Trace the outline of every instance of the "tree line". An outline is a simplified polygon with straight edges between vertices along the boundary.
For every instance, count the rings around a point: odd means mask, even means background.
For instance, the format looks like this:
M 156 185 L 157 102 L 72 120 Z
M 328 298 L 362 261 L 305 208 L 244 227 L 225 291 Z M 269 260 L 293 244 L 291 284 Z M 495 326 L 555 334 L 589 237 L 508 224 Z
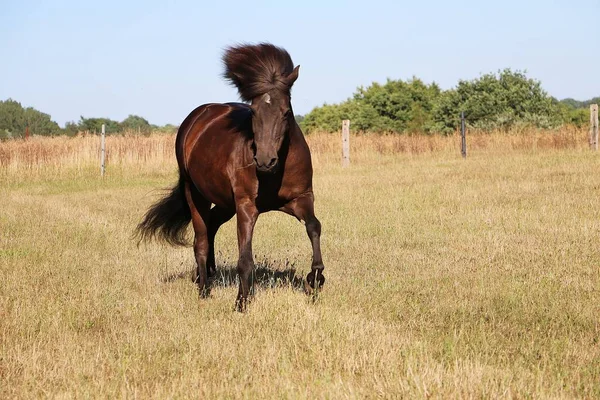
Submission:
M 586 101 L 580 101 L 569 98 L 560 101 L 548 94 L 542 87 L 540 81 L 527 77 L 525 72 L 507 69 L 494 73 L 490 73 L 471 80 L 460 80 L 455 88 L 443 91 L 435 82 L 428 84 L 416 77 L 406 81 L 388 79 L 385 84 L 374 83 L 367 87 L 358 87 L 352 97 L 338 104 L 326 104 L 315 108 L 306 115 L 297 115 L 296 119 L 306 133 L 317 131 L 337 132 L 343 119 L 350 119 L 353 130 L 358 131 L 405 133 L 452 133 L 459 125 L 460 114 L 464 111 L 468 126 L 482 130 L 507 130 L 517 127 L 553 128 L 566 124 L 583 126 L 589 123 L 589 105 L 600 102 L 599 97 Z M 24 137 L 27 126 L 31 134 L 48 136 L 61 135 L 75 135 L 79 132 L 100 133 L 102 124 L 106 125 L 107 133 L 136 132 L 144 135 L 157 131 L 173 132 L 178 128 L 173 125 L 158 126 L 150 124 L 144 117 L 132 115 L 120 122 L 105 118 L 86 118 L 81 116 L 78 122 L 67 122 L 63 129 L 47 114 L 30 107 L 25 108 L 17 101 L 10 99 L 0 102 L 0 139 Z
M 320 131 L 334 132 L 339 130 L 343 119 L 350 119 L 353 130 L 362 131 L 409 133 L 451 133 L 459 126 L 461 112 L 464 112 L 468 126 L 482 130 L 507 130 L 517 127 L 553 128 L 566 124 L 583 125 L 589 123 L 589 104 L 598 102 L 600 97 L 583 102 L 571 99 L 557 100 L 544 91 L 539 81 L 527 77 L 524 72 L 506 69 L 495 73 L 489 73 L 472 80 L 460 80 L 455 88 L 444 91 L 435 83 L 427 84 L 416 77 L 406 81 L 388 79 L 385 84 L 374 83 L 368 87 L 359 87 L 351 98 L 338 104 L 326 104 L 315 108 L 300 120 L 305 132 Z
M 24 138 L 28 128 L 30 135 L 51 136 L 62 135 L 73 136 L 80 132 L 100 133 L 102 124 L 105 124 L 107 134 L 130 132 L 142 134 L 147 134 L 158 131 L 165 132 L 174 132 L 178 127 L 168 124 L 164 126 L 151 125 L 145 118 L 135 115 L 130 115 L 122 121 L 115 121 L 108 118 L 86 118 L 81 116 L 78 122 L 71 121 L 66 123 L 63 129 L 56 122 L 52 120 L 50 115 L 37 110 L 31 107 L 24 107 L 17 101 L 9 99 L 0 102 L 0 139 L 19 138 Z

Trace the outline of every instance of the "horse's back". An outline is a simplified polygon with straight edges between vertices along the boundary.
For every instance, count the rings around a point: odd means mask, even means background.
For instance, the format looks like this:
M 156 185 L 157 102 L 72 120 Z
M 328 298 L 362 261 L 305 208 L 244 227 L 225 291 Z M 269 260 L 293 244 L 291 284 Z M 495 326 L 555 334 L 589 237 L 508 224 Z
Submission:
M 227 142 L 235 141 L 236 136 L 244 136 L 250 125 L 251 112 L 248 105 L 241 103 L 208 103 L 200 106 L 193 110 L 184 120 L 179 128 L 176 140 L 176 149 L 177 157 L 180 168 L 186 168 L 191 152 L 195 150 L 202 135 L 214 135 L 211 145 L 216 145 L 215 141 L 224 143 Z

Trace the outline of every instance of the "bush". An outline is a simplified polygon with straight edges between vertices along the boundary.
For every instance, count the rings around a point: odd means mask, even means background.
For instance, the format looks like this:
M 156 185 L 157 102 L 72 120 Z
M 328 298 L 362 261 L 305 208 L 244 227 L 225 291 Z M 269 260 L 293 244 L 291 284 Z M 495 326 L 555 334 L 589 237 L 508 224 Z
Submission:
M 0 101 L 0 135 L 3 139 L 17 137 L 24 137 L 28 125 L 30 135 L 37 135 L 50 136 L 58 134 L 62 131 L 56 122 L 52 121 L 50 115 L 41 112 L 33 108 L 23 108 L 20 103 L 11 99 L 4 101 Z
M 506 69 L 497 73 L 487 74 L 472 80 L 461 80 L 455 88 L 443 92 L 436 83 L 426 84 L 418 78 L 413 78 L 409 81 L 389 80 L 383 85 L 375 83 L 366 88 L 359 87 L 352 98 L 339 104 L 318 106 L 305 116 L 303 124 L 308 133 L 315 130 L 336 131 L 340 129 L 342 119 L 350 119 L 353 130 L 406 133 L 430 133 L 434 132 L 449 133 L 458 128 L 460 121 L 460 113 L 464 112 L 468 125 L 481 130 L 506 130 L 517 127 L 553 128 L 566 123 L 582 126 L 585 122 L 585 111 L 573 108 L 582 104 L 589 106 L 588 102 L 579 102 L 569 99 L 559 103 L 543 90 L 539 81 L 527 77 L 524 72 Z

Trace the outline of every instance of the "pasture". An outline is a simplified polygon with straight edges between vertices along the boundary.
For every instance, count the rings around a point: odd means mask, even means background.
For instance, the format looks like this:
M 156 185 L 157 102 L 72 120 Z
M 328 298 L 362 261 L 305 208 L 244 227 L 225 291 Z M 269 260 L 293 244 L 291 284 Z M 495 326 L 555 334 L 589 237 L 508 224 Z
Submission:
M 309 135 L 315 170 L 316 213 L 323 226 L 322 244 L 327 284 L 314 302 L 302 292 L 302 280 L 310 269 L 311 248 L 303 225 L 281 212 L 260 215 L 254 237 L 256 291 L 247 313 L 235 313 L 237 245 L 234 219 L 222 227 L 216 239 L 218 275 L 212 282 L 211 298 L 202 300 L 190 278 L 194 264 L 192 248 L 173 248 L 158 244 L 136 246 L 131 236 L 146 209 L 177 178 L 172 136 L 108 137 L 107 177 L 99 178 L 98 137 L 38 139 L 0 143 L 0 398 L 236 398 L 559 397 L 600 397 L 600 210 L 600 157 L 587 149 L 586 132 L 570 128 L 555 132 L 516 132 L 469 136 L 469 157 L 463 161 L 458 150 L 459 137 L 352 135 L 351 167 L 340 168 L 340 135 Z

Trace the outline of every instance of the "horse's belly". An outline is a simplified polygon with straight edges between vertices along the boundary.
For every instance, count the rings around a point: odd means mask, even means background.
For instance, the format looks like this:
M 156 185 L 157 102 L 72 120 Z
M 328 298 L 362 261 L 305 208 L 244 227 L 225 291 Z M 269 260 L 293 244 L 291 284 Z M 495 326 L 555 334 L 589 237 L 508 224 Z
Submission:
M 229 166 L 229 155 L 232 150 L 231 142 L 220 140 L 227 132 L 211 132 L 210 130 L 205 132 L 199 137 L 195 146 L 190 155 L 188 165 L 188 173 L 199 192 L 210 202 L 220 207 L 229 208 L 234 208 L 235 206 L 230 176 L 228 172 Z M 219 134 L 221 138 L 217 138 Z
M 230 181 L 224 169 L 214 168 L 214 164 L 211 164 L 210 160 L 204 160 L 197 163 L 192 162 L 188 167 L 188 174 L 195 186 L 205 199 L 218 206 L 229 208 L 234 204 Z

